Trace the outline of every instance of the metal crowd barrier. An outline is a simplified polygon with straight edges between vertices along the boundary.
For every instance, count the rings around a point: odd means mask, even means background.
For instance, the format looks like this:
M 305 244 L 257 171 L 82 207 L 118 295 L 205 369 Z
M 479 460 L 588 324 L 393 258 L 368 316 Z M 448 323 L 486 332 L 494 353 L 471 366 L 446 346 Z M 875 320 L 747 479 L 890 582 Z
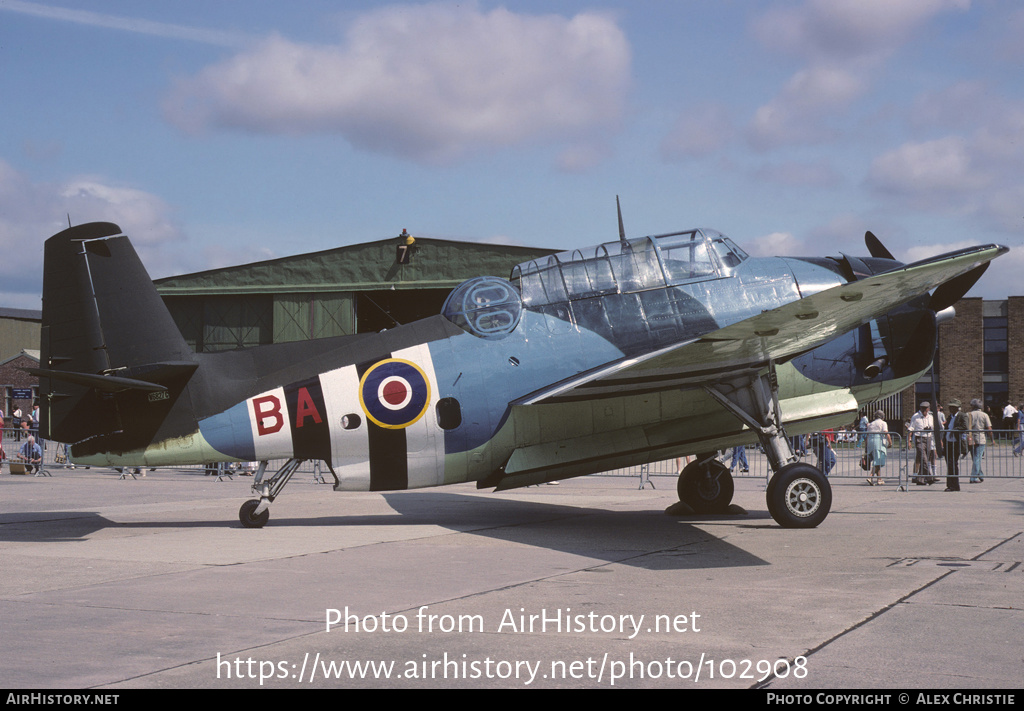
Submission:
M 797 438 L 793 437 L 800 460 L 820 468 L 817 442 L 826 440 L 835 464 L 827 472 L 830 479 L 867 479 L 871 474 L 861 468 L 861 458 L 865 451 L 865 436 L 855 432 L 832 431 L 803 435 L 804 447 L 800 447 Z M 986 435 L 986 443 L 980 459 L 983 478 L 1024 478 L 1024 433 L 1020 430 L 994 430 Z M 887 461 L 880 475 L 886 484 L 906 489 L 917 475 L 915 467 L 916 447 L 902 433 L 889 433 L 893 443 L 887 450 Z M 652 477 L 675 477 L 687 461 L 680 458 L 660 461 L 604 472 L 604 476 L 638 477 L 641 488 L 656 485 Z M 176 466 L 168 468 L 193 473 L 202 472 L 220 479 L 253 474 L 258 462 Z M 757 445 L 748 445 L 743 448 L 748 463 L 745 471 L 739 462 L 733 465 L 733 478 L 768 478 L 769 469 L 766 457 Z M 43 451 L 42 468 L 45 476 L 53 470 L 77 468 L 63 444 L 41 440 L 36 438 Z M 29 435 L 23 429 L 5 428 L 0 430 L 6 465 L 18 462 L 17 456 Z M 328 483 L 320 461 L 306 460 L 295 473 L 309 474 L 315 483 Z M 961 485 L 969 483 L 973 463 L 972 452 L 965 451 L 959 462 Z M 937 458 L 932 477 L 944 485 L 947 474 L 946 458 Z M 732 465 L 733 449 L 719 452 L 719 458 L 728 466 Z M 122 478 L 148 471 L 144 468 L 124 468 Z M 267 471 L 277 471 L 287 460 L 271 460 Z
M 804 436 L 804 447 L 793 447 L 802 461 L 820 468 L 817 443 L 819 437 L 828 442 L 835 462 L 827 474 L 830 479 L 862 479 L 866 485 L 871 473 L 861 468 L 861 459 L 866 451 L 865 441 L 867 434 L 834 431 L 814 433 Z M 889 432 L 893 444 L 887 450 L 886 463 L 880 473 L 880 479 L 904 491 L 914 484 L 915 479 L 933 478 L 944 487 L 947 474 L 947 459 L 936 456 L 934 469 L 930 476 L 926 470 L 923 475 L 918 470 L 916 447 L 911 439 L 903 433 Z M 984 478 L 1024 478 L 1024 432 L 1017 430 L 995 430 L 985 433 L 987 442 L 981 453 L 981 469 Z M 656 486 L 651 477 L 676 477 L 685 460 L 671 459 L 602 473 L 611 476 L 639 477 L 640 489 L 647 485 Z M 725 450 L 719 453 L 719 459 L 732 469 L 733 478 L 768 478 L 769 470 L 767 460 L 757 445 L 749 445 L 744 448 L 748 465 L 745 472 L 739 462 L 733 465 L 733 449 Z M 975 447 L 964 447 L 959 463 L 960 484 L 970 483 Z
M 0 441 L 2 445 L 1 466 L 11 473 L 33 474 L 37 476 L 51 476 L 49 470 L 56 464 L 54 457 L 56 453 L 56 446 L 52 443 L 48 444 L 40 439 L 37 430 L 18 428 L 0 428 Z M 30 436 L 34 438 L 43 453 L 43 458 L 40 466 L 31 468 L 27 472 L 25 467 L 26 463 L 18 457 Z
M 55 471 L 91 468 L 74 462 L 64 444 L 40 439 L 37 432 L 20 428 L 1 428 L 0 433 L 3 455 L 0 459 L 0 467 L 5 475 L 11 472 L 11 464 L 18 471 L 23 463 L 18 457 L 29 436 L 33 436 L 43 451 L 42 463 L 38 470 L 30 473 L 36 476 L 51 476 Z M 197 474 L 201 472 L 215 477 L 219 480 L 240 476 L 253 475 L 259 463 L 252 463 L 212 463 L 208 465 L 186 465 L 160 468 Z M 324 474 L 322 462 L 308 460 L 303 462 L 296 473 L 308 473 L 316 483 L 329 483 Z M 148 467 L 114 467 L 121 475 L 123 479 L 140 477 L 153 468 Z M 268 466 L 268 471 L 275 471 L 283 465 L 286 460 L 272 460 Z

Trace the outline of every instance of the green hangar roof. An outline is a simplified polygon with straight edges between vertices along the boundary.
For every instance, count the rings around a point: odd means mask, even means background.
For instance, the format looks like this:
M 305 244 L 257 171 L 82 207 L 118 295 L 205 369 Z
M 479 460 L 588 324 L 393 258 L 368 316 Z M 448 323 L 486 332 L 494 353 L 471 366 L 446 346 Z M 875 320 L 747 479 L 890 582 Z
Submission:
M 263 294 L 329 291 L 342 292 L 413 289 L 449 289 L 474 276 L 489 275 L 507 278 L 513 266 L 561 250 L 455 241 L 417 237 L 408 250 L 407 263 L 399 263 L 399 250 L 406 245 L 403 238 L 393 238 L 282 258 L 164 278 L 154 281 L 162 296 L 194 296 L 220 294 Z
M 419 238 L 408 246 L 406 236 L 161 279 L 155 283 L 185 340 L 196 352 L 208 352 L 275 343 L 379 331 L 439 313 L 449 292 L 465 280 L 484 275 L 508 278 L 514 265 L 552 254 L 559 250 Z

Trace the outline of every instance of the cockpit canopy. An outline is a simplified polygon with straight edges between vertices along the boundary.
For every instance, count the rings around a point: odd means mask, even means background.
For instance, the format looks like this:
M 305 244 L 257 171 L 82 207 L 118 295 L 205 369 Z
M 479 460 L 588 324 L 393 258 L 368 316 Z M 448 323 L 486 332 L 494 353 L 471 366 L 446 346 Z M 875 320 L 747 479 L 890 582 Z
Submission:
M 526 306 L 572 301 L 610 294 L 644 291 L 694 281 L 727 276 L 749 256 L 727 237 L 712 229 L 695 229 L 687 231 L 646 237 L 634 240 L 611 242 L 583 250 L 567 251 L 518 265 L 512 271 L 511 282 L 519 287 Z

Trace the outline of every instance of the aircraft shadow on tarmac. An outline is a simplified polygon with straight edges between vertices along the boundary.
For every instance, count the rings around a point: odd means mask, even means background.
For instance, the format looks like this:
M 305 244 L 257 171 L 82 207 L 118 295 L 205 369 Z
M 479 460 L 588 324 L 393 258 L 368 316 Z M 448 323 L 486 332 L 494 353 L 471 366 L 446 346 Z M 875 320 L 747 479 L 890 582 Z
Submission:
M 768 565 L 763 560 L 693 525 L 697 522 L 759 527 L 763 517 L 765 528 L 775 528 L 767 512 L 754 512 L 749 517 L 711 516 L 681 520 L 658 511 L 618 511 L 530 501 L 520 501 L 450 493 L 405 492 L 383 495 L 396 514 L 286 518 L 273 518 L 265 533 L 272 534 L 273 528 L 300 527 L 419 526 L 436 525 L 458 532 L 654 570 Z M 93 533 L 108 528 L 132 530 L 148 529 L 233 528 L 240 526 L 236 521 L 217 520 L 191 521 L 114 522 L 93 511 L 0 513 L 0 542 L 73 542 L 86 540 Z
M 1008 503 L 1016 507 L 1017 511 L 1016 510 L 1017 515 L 1024 515 L 1024 501 L 1020 500 L 1003 500 L 1002 503 Z

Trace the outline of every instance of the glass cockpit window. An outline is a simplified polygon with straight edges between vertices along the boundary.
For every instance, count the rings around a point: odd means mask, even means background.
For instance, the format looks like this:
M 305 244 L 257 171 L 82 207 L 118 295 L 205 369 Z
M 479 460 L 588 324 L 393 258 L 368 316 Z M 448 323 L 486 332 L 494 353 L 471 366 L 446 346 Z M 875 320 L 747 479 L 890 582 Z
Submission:
M 729 238 L 725 237 L 724 241 L 737 256 L 741 262 L 746 260 L 749 256 L 744 250 L 737 245 Z
M 723 266 L 729 269 L 735 268 L 746 259 L 748 255 L 728 238 L 719 235 L 719 237 L 712 240 L 712 245 L 720 260 Z
M 521 292 L 523 304 L 529 307 L 591 298 L 616 293 L 626 293 L 655 289 L 693 279 L 714 278 L 740 264 L 748 256 L 730 240 L 714 230 L 692 230 L 683 232 L 631 240 L 606 243 L 586 252 L 579 250 L 561 253 L 519 265 L 513 269 L 511 283 Z
M 665 236 L 658 239 L 667 278 L 672 283 L 697 278 L 718 276 L 717 258 L 709 252 L 706 237 L 698 230 L 690 232 Z
M 516 266 L 513 270 L 510 282 L 519 288 L 524 304 L 528 306 L 563 302 L 568 300 L 558 263 L 553 257 L 546 257 L 541 259 Z
M 560 259 L 563 279 L 570 299 L 586 298 L 594 295 L 594 290 L 590 282 L 583 257 L 578 249 L 569 255 L 567 259 Z
M 665 281 L 657 251 L 650 237 L 623 243 L 609 243 L 602 246 L 607 256 L 613 276 L 620 292 L 626 293 L 664 287 Z
M 586 267 L 590 281 L 596 295 L 602 295 L 616 293 L 618 289 L 611 267 L 606 250 L 602 246 L 595 249 L 595 257 L 586 261 Z
M 738 265 L 740 262 L 739 258 L 733 253 L 723 240 L 714 240 L 712 244 L 721 262 L 725 267 L 730 269 Z

